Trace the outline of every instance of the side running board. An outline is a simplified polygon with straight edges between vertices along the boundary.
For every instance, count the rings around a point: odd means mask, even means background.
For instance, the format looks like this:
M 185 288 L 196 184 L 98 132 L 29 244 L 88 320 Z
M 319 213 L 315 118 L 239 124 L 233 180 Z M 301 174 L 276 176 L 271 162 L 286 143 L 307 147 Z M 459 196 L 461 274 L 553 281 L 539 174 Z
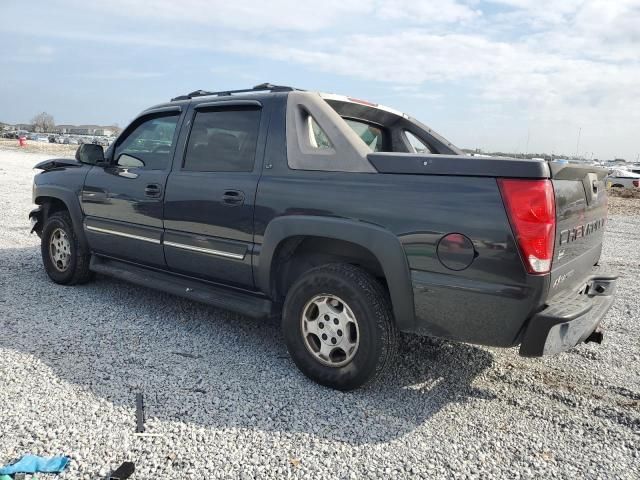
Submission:
M 274 303 L 269 299 L 203 282 L 161 271 L 150 269 L 105 257 L 92 255 L 89 269 L 97 273 L 117 278 L 142 286 L 148 287 L 245 315 L 250 317 L 262 319 L 277 316 L 280 312 Z

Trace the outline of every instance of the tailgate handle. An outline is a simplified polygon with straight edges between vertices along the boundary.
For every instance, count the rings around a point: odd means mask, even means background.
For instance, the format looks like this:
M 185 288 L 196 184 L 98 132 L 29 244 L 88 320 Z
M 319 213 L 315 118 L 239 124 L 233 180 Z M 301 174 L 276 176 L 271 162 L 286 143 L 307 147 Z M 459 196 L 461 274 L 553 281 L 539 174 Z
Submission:
M 595 200 L 597 200 L 599 188 L 598 183 L 598 178 L 597 174 L 593 173 L 587 173 L 583 179 L 583 184 L 586 196 L 587 205 L 591 205 Z

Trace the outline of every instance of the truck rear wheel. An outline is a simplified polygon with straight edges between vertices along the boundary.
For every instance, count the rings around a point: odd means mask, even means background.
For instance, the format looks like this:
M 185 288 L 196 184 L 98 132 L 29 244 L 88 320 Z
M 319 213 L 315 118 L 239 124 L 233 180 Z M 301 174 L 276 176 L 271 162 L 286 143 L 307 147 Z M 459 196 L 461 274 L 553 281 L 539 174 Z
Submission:
M 89 268 L 90 255 L 82 252 L 76 235 L 73 229 L 73 225 L 68 213 L 63 211 L 53 213 L 47 220 L 43 227 L 41 238 L 41 251 L 43 263 L 48 276 L 56 283 L 66 285 L 71 285 L 85 283 L 92 278 L 92 273 Z
M 379 282 L 365 270 L 349 264 L 330 264 L 313 268 L 301 276 L 288 291 L 283 311 L 282 324 L 283 332 L 289 353 L 300 370 L 309 378 L 323 385 L 340 390 L 351 390 L 364 385 L 383 373 L 396 356 L 398 338 L 388 294 Z

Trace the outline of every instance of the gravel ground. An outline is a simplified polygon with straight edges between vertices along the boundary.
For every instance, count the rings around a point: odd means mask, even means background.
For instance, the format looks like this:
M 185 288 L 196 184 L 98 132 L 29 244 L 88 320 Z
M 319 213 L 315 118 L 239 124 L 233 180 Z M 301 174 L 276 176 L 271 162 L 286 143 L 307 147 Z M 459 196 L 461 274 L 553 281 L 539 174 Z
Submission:
M 136 463 L 136 479 L 231 478 L 640 478 L 640 279 L 640 215 L 612 215 L 606 235 L 605 260 L 620 271 L 619 298 L 604 321 L 605 341 L 602 345 L 587 344 L 554 358 L 526 359 L 518 357 L 516 349 L 501 350 L 420 338 L 405 338 L 399 367 L 390 376 L 367 388 L 351 393 L 334 392 L 305 380 L 288 357 L 276 322 L 257 322 L 223 311 L 102 277 L 84 287 L 59 287 L 48 280 L 41 266 L 37 236 L 27 234 L 33 164 L 44 156 L 0 149 L 0 464 L 24 454 L 68 454 L 73 459 L 63 478 L 101 479 L 126 459 Z M 135 435 L 135 392 L 145 393 L 147 435 Z
M 43 154 L 50 156 L 61 156 L 73 158 L 79 145 L 59 144 L 27 140 L 26 146 L 20 147 L 17 139 L 0 139 L 0 151 L 18 151 Z M 43 158 L 50 158 L 46 156 Z

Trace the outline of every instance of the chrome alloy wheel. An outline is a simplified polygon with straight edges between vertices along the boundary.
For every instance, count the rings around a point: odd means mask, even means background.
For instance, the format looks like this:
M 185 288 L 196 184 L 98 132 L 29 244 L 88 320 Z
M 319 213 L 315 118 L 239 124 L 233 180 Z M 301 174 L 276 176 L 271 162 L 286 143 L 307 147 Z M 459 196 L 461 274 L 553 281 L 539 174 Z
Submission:
M 61 228 L 57 228 L 51 233 L 49 244 L 49 252 L 50 258 L 53 264 L 58 271 L 63 272 L 68 268 L 71 257 L 71 245 L 68 237 L 65 231 Z
M 301 320 L 301 328 L 306 348 L 318 361 L 327 366 L 334 367 L 340 367 L 349 363 L 356 354 L 359 344 L 359 333 L 357 320 L 351 309 L 343 300 L 336 296 L 327 294 L 322 294 L 314 297 L 305 305 Z

